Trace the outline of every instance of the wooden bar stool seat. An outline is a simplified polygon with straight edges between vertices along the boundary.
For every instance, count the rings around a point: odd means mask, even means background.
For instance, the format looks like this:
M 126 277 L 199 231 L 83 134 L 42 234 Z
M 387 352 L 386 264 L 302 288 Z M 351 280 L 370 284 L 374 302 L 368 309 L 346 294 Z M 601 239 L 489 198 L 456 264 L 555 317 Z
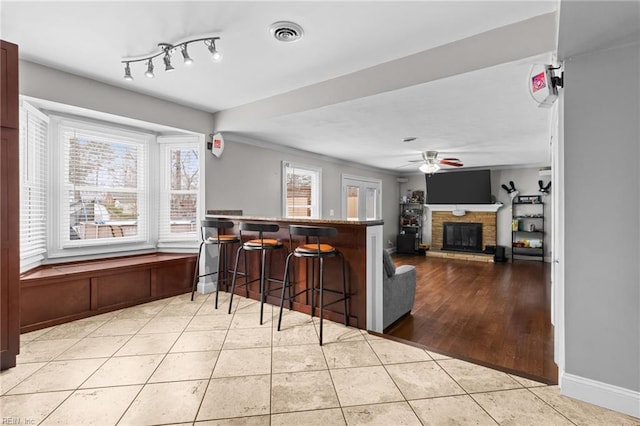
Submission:
M 315 307 L 315 293 L 319 292 L 319 316 L 320 320 L 319 337 L 319 345 L 323 344 L 323 312 L 325 307 L 340 302 L 344 302 L 344 324 L 348 327 L 348 301 L 349 297 L 346 287 L 344 256 L 335 247 L 320 241 L 321 237 L 332 237 L 338 234 L 337 228 L 327 227 L 296 225 L 289 225 L 290 236 L 303 236 L 311 240 L 315 239 L 315 243 L 304 243 L 295 248 L 287 257 L 285 265 L 278 323 L 278 332 L 281 328 L 282 316 L 286 290 L 289 290 L 288 300 L 290 311 L 292 307 L 292 303 L 294 298 L 301 294 L 311 291 L 311 316 L 314 317 Z M 292 256 L 314 260 L 318 259 L 319 264 L 318 273 L 318 284 L 315 283 L 315 272 L 312 268 L 312 280 L 311 287 L 307 284 L 304 290 L 294 294 L 289 272 Z M 340 256 L 342 272 L 342 292 L 324 288 L 324 258 Z M 329 303 L 324 303 L 324 292 L 342 296 Z
M 215 219 L 207 219 L 201 221 L 201 241 L 198 252 L 197 257 L 192 288 L 191 300 L 194 301 L 194 295 L 199 278 L 216 274 L 218 275 L 218 281 L 216 286 L 215 309 L 218 309 L 218 304 L 219 290 L 221 283 L 225 282 L 225 290 L 228 290 L 229 273 L 231 272 L 228 263 L 229 258 L 227 248 L 233 244 L 237 244 L 241 241 L 239 235 L 227 234 L 223 234 L 223 230 L 233 228 L 235 224 L 231 221 Z M 207 245 L 216 245 L 218 249 L 218 265 L 215 271 L 203 274 L 199 274 L 200 259 L 202 254 L 202 249 Z M 222 270 L 219 268 L 222 264 Z
M 258 232 L 258 238 L 251 239 L 243 242 L 237 250 L 234 270 L 232 282 L 228 313 L 231 313 L 238 272 L 238 265 L 241 253 L 243 254 L 245 266 L 245 282 L 240 286 L 245 286 L 246 296 L 249 296 L 248 286 L 253 282 L 260 281 L 260 325 L 263 325 L 263 307 L 268 293 L 272 290 L 266 288 L 270 282 L 278 282 L 282 284 L 282 280 L 266 276 L 266 256 L 267 252 L 284 248 L 283 243 L 277 239 L 269 238 L 265 238 L 264 234 L 276 232 L 279 230 L 279 225 L 270 223 L 263 223 L 241 222 L 239 226 L 240 230 L 240 239 L 242 239 L 242 232 Z M 247 251 L 261 251 L 260 275 L 258 279 L 248 280 L 248 276 L 246 256 Z M 281 288 L 273 289 L 274 291 Z

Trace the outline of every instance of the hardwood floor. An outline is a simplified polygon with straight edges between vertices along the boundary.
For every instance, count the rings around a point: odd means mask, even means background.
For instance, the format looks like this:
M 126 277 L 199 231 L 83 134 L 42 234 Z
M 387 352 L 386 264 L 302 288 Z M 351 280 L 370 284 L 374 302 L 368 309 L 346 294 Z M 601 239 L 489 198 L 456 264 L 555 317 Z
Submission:
M 551 384 L 557 383 L 557 368 L 553 360 L 553 328 L 550 321 L 550 265 L 541 262 L 527 261 L 499 264 L 404 255 L 394 255 L 396 265 L 411 264 L 416 266 L 418 275 L 415 306 L 411 314 L 391 326 L 385 334 L 416 343 L 439 352 Z

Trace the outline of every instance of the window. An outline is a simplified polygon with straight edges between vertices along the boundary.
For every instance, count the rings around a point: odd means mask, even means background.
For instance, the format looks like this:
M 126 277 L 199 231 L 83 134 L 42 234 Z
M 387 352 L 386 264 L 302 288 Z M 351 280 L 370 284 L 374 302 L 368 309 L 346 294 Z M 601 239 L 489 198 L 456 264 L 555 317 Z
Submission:
M 48 118 L 29 104 L 23 103 L 20 109 L 20 139 L 19 144 L 20 158 L 20 251 L 21 269 L 25 269 L 27 266 L 42 260 L 46 251 L 47 180 L 47 155 Z
M 283 216 L 293 218 L 319 218 L 321 210 L 320 202 L 321 194 L 321 169 L 316 167 L 297 164 L 287 162 L 283 162 Z
M 60 243 L 61 247 L 69 247 L 107 245 L 116 243 L 145 241 L 148 235 L 146 159 L 148 155 L 149 137 L 146 135 L 101 128 L 83 123 L 63 120 L 58 127 L 58 140 L 60 156 L 59 163 L 63 166 L 59 170 L 60 192 L 59 211 L 61 216 Z
M 158 142 L 161 147 L 161 179 L 163 187 L 160 193 L 159 224 L 159 240 L 193 240 L 197 238 L 198 222 L 200 179 L 199 145 L 197 137 L 159 137 Z
M 356 176 L 342 175 L 342 191 L 343 195 L 342 204 L 342 217 L 347 220 L 360 221 L 381 219 L 381 180 Z

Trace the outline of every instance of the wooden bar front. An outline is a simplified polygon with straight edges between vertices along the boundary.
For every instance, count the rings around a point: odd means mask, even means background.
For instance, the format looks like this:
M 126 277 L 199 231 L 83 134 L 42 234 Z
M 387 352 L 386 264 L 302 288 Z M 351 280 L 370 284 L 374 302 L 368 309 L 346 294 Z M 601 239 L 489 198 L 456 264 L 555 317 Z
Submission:
M 338 236 L 321 239 L 322 243 L 330 244 L 339 250 L 344 257 L 347 292 L 349 296 L 348 306 L 349 310 L 349 326 L 367 329 L 367 230 L 369 226 L 382 225 L 383 221 L 373 221 L 359 222 L 336 220 L 268 218 L 241 216 L 216 216 L 210 215 L 206 218 L 222 218 L 234 221 L 235 227 L 224 232 L 238 234 L 240 222 L 276 223 L 281 227 L 277 233 L 266 235 L 265 238 L 275 238 L 281 241 L 285 246 L 283 250 L 275 250 L 267 255 L 267 276 L 283 280 L 285 260 L 288 253 L 300 244 L 308 242 L 304 237 L 294 236 L 290 242 L 289 225 L 329 226 L 338 229 Z M 292 257 L 292 277 L 296 294 L 305 289 L 307 284 L 311 287 L 311 278 L 314 271 L 317 277 L 318 265 L 312 266 L 312 260 Z M 324 288 L 342 292 L 340 257 L 331 257 L 324 260 Z M 260 269 L 260 252 L 246 252 L 248 263 L 249 280 L 258 278 Z M 307 292 L 296 297 L 293 306 L 295 311 L 311 314 L 311 293 Z M 325 318 L 337 322 L 343 322 L 343 302 L 338 302 L 327 307 L 324 312 Z M 274 289 L 280 288 L 282 284 L 273 282 L 269 285 L 272 290 L 267 297 L 268 303 L 279 307 L 281 292 Z M 259 281 L 249 284 L 249 297 L 259 301 Z M 324 303 L 330 303 L 340 297 L 325 292 Z M 243 241 L 257 237 L 257 233 L 242 232 Z M 233 269 L 237 245 L 231 248 L 230 265 Z M 246 295 L 244 287 L 238 287 L 235 293 L 242 296 Z M 241 256 L 238 270 L 243 271 L 243 261 Z M 244 282 L 244 277 L 237 278 L 239 284 Z M 319 313 L 316 299 L 316 316 Z M 285 310 L 289 305 L 285 300 Z

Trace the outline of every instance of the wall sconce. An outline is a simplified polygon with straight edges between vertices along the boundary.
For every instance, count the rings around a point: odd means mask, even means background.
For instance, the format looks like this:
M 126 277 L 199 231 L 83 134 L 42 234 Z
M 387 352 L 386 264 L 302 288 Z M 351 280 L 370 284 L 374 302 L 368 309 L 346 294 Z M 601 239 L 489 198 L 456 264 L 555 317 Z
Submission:
M 162 55 L 165 68 L 165 72 L 169 72 L 175 69 L 171 63 L 172 55 L 177 49 L 180 49 L 183 57 L 183 61 L 186 66 L 193 64 L 194 60 L 189 56 L 188 49 L 188 45 L 197 42 L 203 42 L 211 54 L 211 57 L 214 62 L 219 62 L 222 58 L 222 54 L 216 49 L 216 42 L 221 37 L 208 37 L 189 40 L 175 44 L 167 43 L 158 43 L 158 47 L 161 49 L 160 52 L 142 57 L 130 58 L 123 59 L 121 63 L 125 64 L 124 80 L 133 81 L 130 64 L 140 62 L 146 62 L 147 66 L 145 74 L 148 78 L 154 78 L 154 68 L 153 59 Z

